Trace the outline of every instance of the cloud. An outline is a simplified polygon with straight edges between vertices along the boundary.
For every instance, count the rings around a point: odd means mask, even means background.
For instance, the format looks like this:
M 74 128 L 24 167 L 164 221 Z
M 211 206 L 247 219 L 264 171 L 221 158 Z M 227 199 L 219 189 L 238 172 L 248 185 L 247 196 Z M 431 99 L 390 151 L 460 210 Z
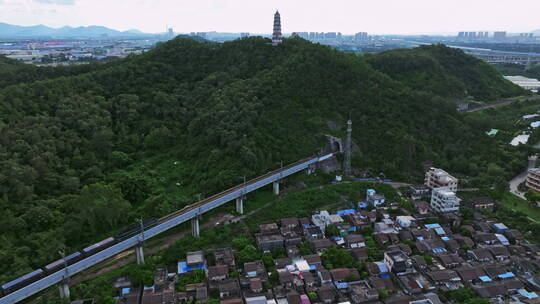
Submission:
M 77 0 L 33 0 L 36 2 L 43 4 L 48 4 L 65 5 L 75 5 L 75 1 Z

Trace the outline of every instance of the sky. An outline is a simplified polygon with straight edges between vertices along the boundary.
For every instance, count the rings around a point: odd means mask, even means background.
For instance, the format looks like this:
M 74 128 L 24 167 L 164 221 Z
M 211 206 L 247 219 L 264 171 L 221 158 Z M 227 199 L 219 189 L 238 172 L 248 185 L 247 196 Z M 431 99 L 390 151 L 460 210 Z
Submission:
M 540 29 L 540 0 L 520 0 L 516 1 L 498 0 L 189 0 L 0 0 L 0 22 L 21 25 L 32 25 L 43 24 L 51 27 L 101 25 L 119 30 L 138 29 L 144 32 L 152 33 L 165 31 L 166 26 L 172 27 L 176 33 L 202 31 L 268 33 L 272 32 L 273 14 L 277 8 L 281 12 L 283 32 L 288 33 L 298 31 L 341 32 L 345 34 L 360 32 L 367 32 L 371 34 L 453 34 L 459 31 L 487 31 L 504 30 L 510 32 L 528 32 Z

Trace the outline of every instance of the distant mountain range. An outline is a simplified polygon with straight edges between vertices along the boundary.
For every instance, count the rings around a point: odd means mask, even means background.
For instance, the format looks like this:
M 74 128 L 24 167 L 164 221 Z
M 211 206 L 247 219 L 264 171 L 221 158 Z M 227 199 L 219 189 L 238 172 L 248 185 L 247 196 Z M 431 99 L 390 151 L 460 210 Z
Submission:
M 52 28 L 44 25 L 28 26 L 22 26 L 0 23 L 0 38 L 37 38 L 41 37 L 56 38 L 94 38 L 106 36 L 113 37 L 134 37 L 151 36 L 155 34 L 147 34 L 135 29 L 124 31 L 119 31 L 102 26 L 90 26 L 72 27 L 66 26 L 59 28 Z

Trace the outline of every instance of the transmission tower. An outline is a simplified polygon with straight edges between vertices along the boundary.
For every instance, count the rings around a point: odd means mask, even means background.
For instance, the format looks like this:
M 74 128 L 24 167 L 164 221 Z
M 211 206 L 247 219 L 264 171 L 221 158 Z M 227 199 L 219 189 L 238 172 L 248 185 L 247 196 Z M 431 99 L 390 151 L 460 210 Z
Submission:
M 350 118 L 347 123 L 347 136 L 345 148 L 344 172 L 346 176 L 351 176 L 352 174 L 351 164 L 352 144 L 352 121 Z

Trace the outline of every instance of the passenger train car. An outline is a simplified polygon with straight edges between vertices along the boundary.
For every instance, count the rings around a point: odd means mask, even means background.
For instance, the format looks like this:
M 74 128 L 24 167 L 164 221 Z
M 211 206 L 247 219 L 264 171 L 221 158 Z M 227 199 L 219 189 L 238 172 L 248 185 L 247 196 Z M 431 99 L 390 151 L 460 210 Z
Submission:
M 63 269 L 67 266 L 71 265 L 83 259 L 101 251 L 117 243 L 135 235 L 141 232 L 141 228 L 140 224 L 136 224 L 129 227 L 125 230 L 117 234 L 113 237 L 110 237 L 83 249 L 79 252 L 75 252 L 45 266 L 41 269 L 38 269 L 4 284 L 0 288 L 0 297 L 7 295 L 36 281 L 50 274 L 54 273 Z M 158 224 L 159 220 L 157 219 L 151 219 L 143 221 L 143 229 L 146 230 Z

